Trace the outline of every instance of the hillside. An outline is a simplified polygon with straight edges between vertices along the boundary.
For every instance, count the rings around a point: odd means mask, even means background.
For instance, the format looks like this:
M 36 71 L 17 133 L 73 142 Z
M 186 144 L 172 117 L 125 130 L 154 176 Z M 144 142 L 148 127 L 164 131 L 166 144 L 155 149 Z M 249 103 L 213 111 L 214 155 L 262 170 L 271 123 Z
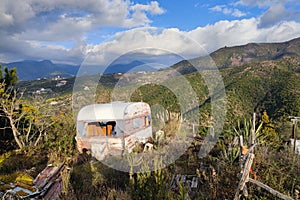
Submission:
M 281 58 L 288 57 L 295 57 L 300 56 L 300 37 L 295 39 L 281 43 L 251 43 L 244 45 L 240 46 L 228 47 L 224 47 L 214 52 L 209 55 L 213 60 L 218 68 L 227 68 L 239 66 L 250 63 L 259 61 L 272 60 L 277 60 Z M 201 57 L 193 59 L 182 61 L 172 66 L 174 68 L 179 71 L 183 74 L 190 73 L 196 70 L 191 65 L 195 65 L 205 59 L 205 57 Z
M 274 120 L 282 120 L 287 121 L 289 115 L 295 115 L 300 114 L 300 88 L 300 57 L 287 57 L 274 61 L 264 61 L 251 63 L 233 68 L 223 69 L 221 72 L 225 82 L 226 94 L 228 98 L 228 107 L 231 115 L 236 116 L 243 117 L 245 114 L 253 112 L 261 112 L 266 109 L 268 113 Z
M 223 78 L 227 101 L 227 121 L 232 122 L 238 119 L 241 119 L 246 116 L 250 116 L 254 112 L 261 113 L 265 109 L 274 121 L 289 121 L 288 116 L 296 115 L 300 115 L 300 57 L 286 57 L 277 60 L 269 61 L 259 61 L 232 68 L 224 68 L 219 70 Z M 160 104 L 173 109 L 173 111 L 179 110 L 178 101 L 175 96 L 170 93 L 166 88 L 160 87 L 153 85 L 146 85 L 136 91 L 132 99 L 137 100 L 141 99 L 141 94 L 143 94 L 142 100 L 148 102 L 153 105 Z M 203 79 L 199 73 L 195 72 L 184 75 L 193 88 L 197 95 L 199 100 L 201 114 L 203 123 L 208 120 L 205 116 L 209 116 L 211 100 L 207 88 Z M 174 102 L 172 106 L 164 105 L 168 102 Z M 174 76 L 173 81 L 176 84 L 178 78 Z
M 271 60 L 275 60 L 289 56 L 300 56 L 300 38 L 297 38 L 290 41 L 285 42 L 281 43 L 250 43 L 245 45 L 233 47 L 225 47 L 218 50 L 214 52 L 210 55 L 215 62 L 217 66 L 221 68 L 226 67 L 231 67 L 238 66 L 252 62 L 258 61 Z
M 228 102 L 228 118 L 238 118 L 256 112 L 260 112 L 265 108 L 274 120 L 287 120 L 288 115 L 295 115 L 299 114 L 300 90 L 300 57 L 285 57 L 280 59 L 274 60 L 259 61 L 230 68 L 221 68 L 220 72 L 223 78 L 226 93 Z M 138 83 L 139 80 L 159 83 L 160 80 L 166 79 L 177 84 L 180 77 L 176 77 L 170 78 L 169 75 L 162 74 L 161 72 L 154 72 L 147 74 L 142 74 L 133 73 L 121 75 L 103 75 L 99 81 L 99 90 L 98 98 L 102 98 L 102 94 L 103 88 L 112 89 L 116 84 L 125 83 L 121 88 L 134 82 Z M 164 87 L 159 87 L 155 84 L 146 84 L 135 92 L 132 97 L 132 100 L 137 101 L 143 100 L 152 104 L 161 104 L 171 108 L 175 111 L 179 109 L 177 100 L 170 90 Z M 33 81 L 23 81 L 18 83 L 17 86 L 21 91 L 25 89 L 25 93 L 30 95 L 43 88 L 49 92 L 44 92 L 45 96 L 53 97 L 72 92 L 75 77 L 66 79 L 66 85 L 60 85 L 61 80 L 49 80 L 45 79 Z M 198 96 L 200 104 L 205 113 L 209 107 L 210 99 L 207 88 L 200 74 L 195 72 L 185 74 L 185 76 L 189 83 L 196 92 Z M 105 99 L 99 100 L 99 102 L 110 101 L 110 97 L 106 95 Z M 171 106 L 164 104 L 172 102 L 175 104 Z M 82 76 L 82 85 L 84 85 L 84 80 Z M 124 80 L 130 81 L 127 84 Z M 86 81 L 90 80 L 87 76 Z M 141 100 L 141 93 L 143 96 Z

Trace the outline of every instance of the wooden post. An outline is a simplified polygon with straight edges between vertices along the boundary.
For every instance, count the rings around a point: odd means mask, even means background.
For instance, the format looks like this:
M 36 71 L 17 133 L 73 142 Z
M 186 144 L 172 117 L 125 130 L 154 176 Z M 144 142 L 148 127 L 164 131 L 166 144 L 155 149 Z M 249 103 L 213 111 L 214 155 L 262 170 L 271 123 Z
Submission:
M 239 162 L 241 170 L 242 170 L 243 166 L 243 156 L 242 152 L 243 146 L 243 137 L 241 134 L 239 138 L 240 144 L 240 149 L 239 158 Z
M 294 152 L 296 152 L 296 144 L 297 136 L 296 138 L 297 130 L 297 120 L 295 119 L 291 120 L 293 121 L 293 132 L 294 146 Z
M 240 191 L 244 190 L 246 182 L 248 181 L 249 177 L 250 169 L 252 165 L 253 161 L 255 155 L 252 153 L 250 153 L 249 156 L 248 156 L 246 161 L 242 172 L 242 176 L 239 182 L 234 199 L 235 200 L 239 200 L 240 198 Z
M 297 134 L 297 124 L 300 120 L 300 117 L 291 116 L 289 117 L 293 123 L 292 130 L 292 137 L 294 141 L 294 149 L 293 147 L 294 151 L 295 152 L 296 152 L 296 148 Z
M 244 136 L 240 135 L 240 146 L 242 149 L 243 145 L 243 137 Z
M 246 186 L 246 182 L 250 181 L 251 182 L 266 190 L 275 196 L 285 200 L 292 200 L 294 199 L 281 193 L 262 183 L 249 177 L 250 170 L 255 156 L 253 152 L 254 152 L 254 147 L 256 146 L 255 139 L 255 121 L 256 115 L 257 114 L 253 113 L 253 119 L 251 139 L 251 145 L 249 148 L 247 153 L 243 155 L 242 152 L 243 142 L 243 138 L 244 137 L 240 136 L 240 146 L 241 150 L 240 155 L 241 178 L 238 185 L 235 195 L 234 200 L 239 200 L 241 195 L 240 193 L 242 190 L 245 196 L 249 195 L 248 194 Z M 289 117 L 292 118 L 293 126 L 294 149 L 295 151 L 296 149 L 296 130 L 297 122 L 300 121 L 300 117 Z
M 244 136 L 240 135 L 240 157 L 239 162 L 241 170 L 241 178 L 235 195 L 234 200 L 239 200 L 240 198 L 240 192 L 243 191 L 243 195 L 246 196 L 248 196 L 248 192 L 246 184 L 247 180 L 248 182 L 250 170 L 253 162 L 254 156 L 255 156 L 253 152 L 256 145 L 255 142 L 255 115 L 252 116 L 254 116 L 253 121 L 254 122 L 253 125 L 254 128 L 252 128 L 252 144 L 248 150 L 249 151 L 245 154 L 242 153 L 243 147 L 244 146 L 243 141 L 243 137 Z
M 192 124 L 193 136 L 195 136 L 195 124 Z
M 244 172 L 242 177 L 241 180 L 240 190 L 242 190 L 244 187 L 246 182 L 248 181 L 249 177 L 250 170 L 253 162 L 253 160 L 255 156 L 253 153 L 250 153 L 250 154 L 245 163 Z
M 255 135 L 256 130 L 255 126 L 256 122 L 256 114 L 254 111 L 253 115 L 252 126 L 252 131 L 251 144 L 252 146 L 255 142 L 256 137 L 255 139 L 256 136 Z

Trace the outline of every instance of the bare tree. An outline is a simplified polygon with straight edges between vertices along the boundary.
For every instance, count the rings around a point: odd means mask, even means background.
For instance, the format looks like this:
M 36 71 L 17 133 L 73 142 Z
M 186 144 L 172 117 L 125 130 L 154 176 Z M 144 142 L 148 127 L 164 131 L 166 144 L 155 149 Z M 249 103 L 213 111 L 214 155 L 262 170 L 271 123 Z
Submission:
M 14 90 L 10 92 L 4 92 L 5 88 L 5 84 L 4 83 L 0 83 L 0 91 L 1 96 L 0 103 L 0 116 L 4 118 L 8 121 L 9 126 L 6 126 L 6 123 L 5 126 L 1 128 L 4 129 L 11 129 L 15 140 L 19 148 L 23 148 L 25 145 L 23 138 L 22 140 L 23 134 L 19 131 L 18 127 L 20 126 L 23 119 L 26 114 L 28 114 L 25 110 L 21 108 L 22 102 L 21 98 L 22 96 L 22 93 L 20 97 L 17 97 L 17 92 L 18 91 Z M 28 133 L 25 135 L 29 134 L 31 127 L 31 123 L 29 126 Z
M 53 124 L 54 124 L 59 120 L 56 116 L 55 118 L 55 113 L 56 109 L 51 106 L 49 106 L 41 96 L 38 96 L 33 99 L 34 107 L 35 112 L 31 115 L 30 120 L 33 123 L 36 134 L 35 133 L 36 138 L 33 144 L 36 146 L 38 144 L 42 137 L 47 137 L 47 132 Z M 31 137 L 29 141 L 32 141 L 33 137 L 32 139 Z
M 47 105 L 43 99 L 39 98 L 35 98 L 30 102 L 23 99 L 23 92 L 19 93 L 15 90 L 11 90 L 10 92 L 2 92 L 5 84 L 0 84 L 0 93 L 1 97 L 0 102 L 0 117 L 3 117 L 8 122 L 0 129 L 11 129 L 14 139 L 20 149 L 27 146 L 36 146 L 43 136 L 45 136 L 48 128 L 54 124 L 56 120 L 51 115 L 52 110 Z

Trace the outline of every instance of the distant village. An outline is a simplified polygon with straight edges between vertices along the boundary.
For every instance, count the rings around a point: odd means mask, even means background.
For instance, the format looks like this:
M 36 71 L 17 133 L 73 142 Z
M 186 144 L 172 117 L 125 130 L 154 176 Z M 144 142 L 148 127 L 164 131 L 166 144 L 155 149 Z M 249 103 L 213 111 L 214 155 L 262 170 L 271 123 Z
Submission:
M 54 86 L 59 87 L 66 85 L 68 81 L 64 78 L 60 76 L 55 76 L 57 77 L 51 78 L 51 80 L 56 81 L 57 81 L 57 84 Z M 45 94 L 53 92 L 51 88 L 40 88 L 34 91 L 33 90 L 33 94 Z M 43 80 L 40 78 L 36 79 L 39 80 Z

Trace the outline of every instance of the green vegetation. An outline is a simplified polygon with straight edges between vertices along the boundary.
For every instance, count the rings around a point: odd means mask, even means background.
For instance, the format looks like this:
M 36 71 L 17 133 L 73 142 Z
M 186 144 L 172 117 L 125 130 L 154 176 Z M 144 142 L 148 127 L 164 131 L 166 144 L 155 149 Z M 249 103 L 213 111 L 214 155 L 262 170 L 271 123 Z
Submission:
M 4 91 L 8 91 L 6 90 L 8 89 L 16 84 L 18 80 L 18 78 L 16 74 L 16 68 L 10 69 L 10 70 L 6 67 L 4 67 L 4 75 L 3 73 L 2 66 L 0 63 L 0 81 L 4 86 Z
M 63 187 L 62 199 L 185 199 L 189 196 L 193 199 L 232 199 L 239 180 L 240 169 L 238 160 L 240 152 L 237 137 L 243 135 L 245 144 L 249 140 L 252 124 L 251 117 L 253 112 L 258 113 L 256 124 L 257 143 L 253 168 L 258 180 L 285 194 L 295 198 L 295 191 L 300 189 L 300 162 L 299 155 L 294 154 L 291 149 L 285 142 L 289 140 L 291 124 L 287 116 L 300 115 L 300 57 L 286 57 L 273 61 L 253 62 L 231 68 L 224 68 L 219 71 L 223 77 L 227 99 L 227 113 L 223 131 L 212 151 L 204 159 L 197 156 L 202 140 L 207 133 L 211 115 L 210 95 L 200 74 L 189 69 L 187 64 L 181 68 L 185 78 L 195 92 L 199 103 L 199 127 L 192 144 L 182 156 L 169 166 L 165 166 L 161 157 L 157 156 L 152 162 L 156 170 L 149 173 L 147 163 L 142 162 L 132 163 L 139 166 L 144 170 L 139 173 L 129 173 L 117 171 L 108 167 L 88 156 L 80 154 L 77 150 L 75 138 L 76 130 L 71 107 L 71 96 L 73 79 L 67 79 L 67 84 L 61 88 L 56 86 L 57 80 L 44 80 L 24 82 L 22 87 L 28 87 L 29 92 L 21 93 L 21 86 L 16 83 L 15 70 L 1 72 L 1 102 L 0 106 L 1 122 L 0 140 L 2 145 L 0 160 L 0 193 L 8 189 L 1 184 L 13 182 L 23 179 L 32 180 L 27 177 L 35 177 L 48 164 L 58 165 L 64 161 L 71 169 L 62 171 Z M 160 142 L 154 139 L 154 148 L 159 150 L 161 146 L 168 143 L 178 130 L 178 121 L 169 119 L 177 118 L 186 113 L 180 113 L 180 101 L 189 103 L 188 95 L 179 101 L 178 97 L 166 86 L 151 83 L 142 86 L 135 90 L 131 97 L 130 101 L 145 101 L 152 106 L 159 105 L 167 110 L 168 120 L 162 128 L 166 133 Z M 121 78 L 116 75 L 108 75 L 102 77 L 98 86 L 95 100 L 99 103 L 110 102 L 112 93 L 133 88 L 132 84 L 118 90 L 113 87 Z M 177 188 L 170 188 L 172 176 L 178 174 L 186 174 L 196 176 L 199 184 L 197 189 L 190 189 L 187 185 L 179 183 Z M 249 182 L 248 189 L 251 199 L 275 199 L 272 195 L 254 185 Z M 31 92 L 43 87 L 52 89 L 49 94 L 33 96 Z M 180 88 L 180 77 L 169 78 L 168 84 Z M 183 105 L 191 110 L 196 109 L 191 105 Z M 219 62 L 229 62 L 220 58 Z M 49 105 L 55 101 L 56 105 Z

